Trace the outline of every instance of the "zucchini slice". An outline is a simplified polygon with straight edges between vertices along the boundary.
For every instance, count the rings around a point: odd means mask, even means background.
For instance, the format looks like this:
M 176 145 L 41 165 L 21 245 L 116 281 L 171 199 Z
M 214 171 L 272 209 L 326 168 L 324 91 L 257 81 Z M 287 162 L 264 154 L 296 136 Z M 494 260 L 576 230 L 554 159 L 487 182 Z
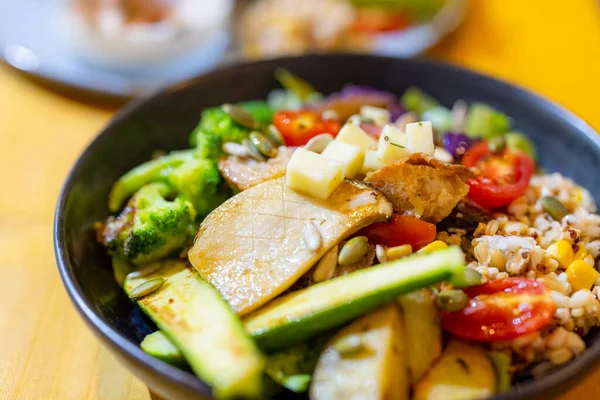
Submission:
M 459 247 L 454 246 L 432 253 L 418 254 L 369 268 L 360 270 L 289 294 L 268 304 L 245 319 L 246 330 L 255 340 L 261 349 L 270 351 L 280 349 L 313 336 L 328 329 L 342 324 L 377 307 L 392 301 L 400 295 L 450 279 L 465 264 L 464 255 Z
M 222 399 L 239 398 L 254 398 L 260 396 L 262 388 L 264 360 L 251 338 L 247 335 L 239 318 L 230 308 L 213 286 L 201 278 L 192 267 L 185 262 L 177 260 L 163 261 L 161 268 L 145 277 L 130 273 L 125 280 L 124 289 L 129 294 L 141 284 L 149 280 L 161 277 L 167 279 L 166 283 L 158 290 L 136 300 L 140 307 L 183 354 L 195 374 L 212 386 L 216 396 Z

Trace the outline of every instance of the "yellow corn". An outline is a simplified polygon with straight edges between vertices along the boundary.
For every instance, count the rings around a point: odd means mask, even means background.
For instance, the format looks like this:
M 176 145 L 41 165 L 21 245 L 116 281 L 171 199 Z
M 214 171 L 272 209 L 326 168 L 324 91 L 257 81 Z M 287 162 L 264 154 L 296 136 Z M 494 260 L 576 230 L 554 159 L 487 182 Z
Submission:
M 438 250 L 445 249 L 448 247 L 447 244 L 440 240 L 435 240 L 419 250 L 418 253 L 425 253 L 432 252 Z
M 404 244 L 406 245 L 402 245 L 393 247 L 386 249 L 385 254 L 388 261 L 389 261 L 401 258 L 412 253 L 412 248 L 410 244 Z
M 587 250 L 584 244 L 582 243 L 578 245 L 578 250 L 574 255 L 574 260 L 583 260 L 588 254 Z
M 573 292 L 583 289 L 590 289 L 595 282 L 600 278 L 600 273 L 596 271 L 593 267 L 586 262 L 582 260 L 575 260 L 569 264 L 566 272 L 568 280 L 572 287 Z
M 574 253 L 572 248 L 569 242 L 565 240 L 559 240 L 547 248 L 546 252 L 557 260 L 561 267 L 567 268 L 574 258 Z

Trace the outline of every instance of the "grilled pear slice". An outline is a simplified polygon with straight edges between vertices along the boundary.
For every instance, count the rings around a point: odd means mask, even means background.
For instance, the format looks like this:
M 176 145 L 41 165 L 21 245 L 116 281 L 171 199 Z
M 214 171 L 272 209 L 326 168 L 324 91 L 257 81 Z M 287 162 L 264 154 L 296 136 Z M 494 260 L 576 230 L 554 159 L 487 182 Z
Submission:
M 286 186 L 284 177 L 258 184 L 234 196 L 211 213 L 201 225 L 193 247 L 189 252 L 189 260 L 203 278 L 212 284 L 239 315 L 245 315 L 263 305 L 286 290 L 312 267 L 328 250 L 358 230 L 373 223 L 385 221 L 391 217 L 393 210 L 391 203 L 379 192 L 362 183 L 343 181 L 326 201 L 298 193 Z

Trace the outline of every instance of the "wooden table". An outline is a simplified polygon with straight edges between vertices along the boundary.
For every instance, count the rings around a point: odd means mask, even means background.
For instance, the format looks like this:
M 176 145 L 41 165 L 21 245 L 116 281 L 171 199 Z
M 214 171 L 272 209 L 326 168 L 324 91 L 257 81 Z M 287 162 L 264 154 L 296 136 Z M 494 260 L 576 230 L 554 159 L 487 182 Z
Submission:
M 0 174 L 4 183 L 0 201 L 0 269 L 2 273 L 0 296 L 0 399 L 54 399 L 67 400 L 96 399 L 117 400 L 150 398 L 147 388 L 114 360 L 100 345 L 84 325 L 68 299 L 56 270 L 52 244 L 52 219 L 59 188 L 70 167 L 80 152 L 109 119 L 113 111 L 79 103 L 44 89 L 4 67 L 0 67 Z M 533 89 L 563 104 L 600 129 L 600 113 L 598 107 L 600 92 L 600 14 L 595 0 L 558 1 L 550 0 L 473 0 L 469 18 L 454 37 L 432 52 L 431 56 L 469 67 Z M 600 367 L 562 398 L 600 398 Z

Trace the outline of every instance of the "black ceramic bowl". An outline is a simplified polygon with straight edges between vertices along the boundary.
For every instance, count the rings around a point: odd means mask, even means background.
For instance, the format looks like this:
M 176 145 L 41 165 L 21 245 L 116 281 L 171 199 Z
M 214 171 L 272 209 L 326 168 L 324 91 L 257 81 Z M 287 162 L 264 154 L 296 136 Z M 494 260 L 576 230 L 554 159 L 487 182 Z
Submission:
M 127 170 L 149 159 L 156 149 L 173 150 L 188 147 L 188 136 L 198 121 L 201 109 L 223 103 L 265 98 L 269 91 L 277 87 L 273 74 L 275 67 L 284 67 L 308 80 L 324 93 L 336 91 L 348 83 L 367 85 L 401 94 L 409 86 L 418 86 L 448 106 L 458 99 L 484 101 L 514 117 L 516 128 L 530 135 L 537 146 L 541 164 L 547 171 L 558 171 L 572 178 L 591 191 L 596 200 L 600 202 L 600 175 L 595 172 L 600 164 L 600 137 L 584 122 L 564 109 L 521 89 L 475 73 L 451 66 L 422 61 L 355 55 L 321 55 L 267 61 L 230 67 L 200 77 L 193 81 L 126 106 L 83 153 L 68 176 L 59 198 L 55 220 L 55 250 L 60 273 L 73 302 L 92 330 L 111 351 L 155 392 L 169 399 L 210 397 L 210 389 L 192 374 L 166 364 L 144 353 L 137 345 L 145 335 L 152 331 L 154 326 L 123 293 L 112 277 L 111 266 L 103 248 L 94 240 L 93 225 L 108 216 L 107 197 L 111 184 Z M 589 348 L 583 355 L 537 380 L 524 380 L 494 399 L 528 399 L 553 395 L 573 384 L 600 359 L 600 329 L 595 329 L 585 339 Z

